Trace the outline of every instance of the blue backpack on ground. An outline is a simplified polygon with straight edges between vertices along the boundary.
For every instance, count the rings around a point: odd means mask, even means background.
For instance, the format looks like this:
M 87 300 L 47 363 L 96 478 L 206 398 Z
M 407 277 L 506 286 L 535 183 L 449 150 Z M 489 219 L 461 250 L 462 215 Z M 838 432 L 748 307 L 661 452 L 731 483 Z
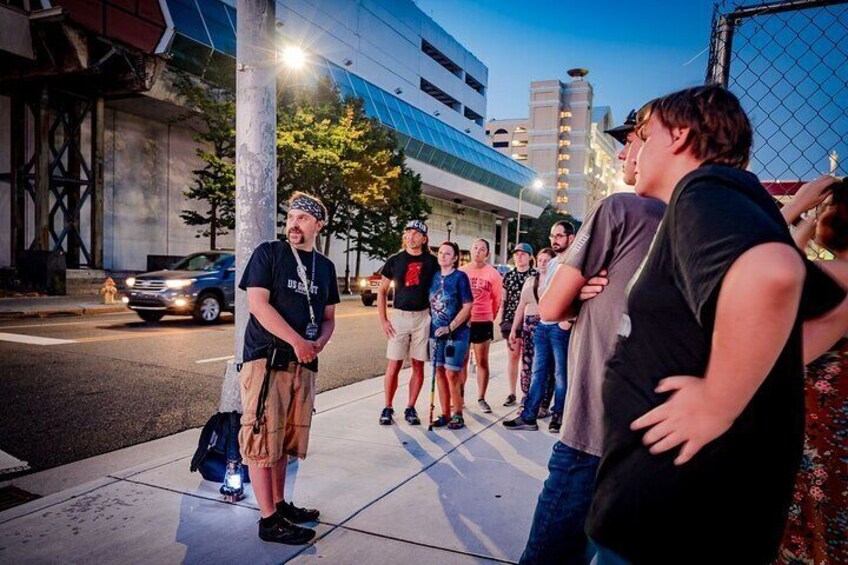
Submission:
M 217 482 L 224 482 L 228 459 L 242 462 L 239 450 L 238 435 L 241 425 L 241 414 L 235 411 L 225 413 L 217 413 L 212 416 L 203 427 L 195 454 L 192 458 L 190 468 L 191 472 L 199 471 L 202 477 L 207 480 Z M 247 466 L 241 466 L 243 482 L 250 482 Z

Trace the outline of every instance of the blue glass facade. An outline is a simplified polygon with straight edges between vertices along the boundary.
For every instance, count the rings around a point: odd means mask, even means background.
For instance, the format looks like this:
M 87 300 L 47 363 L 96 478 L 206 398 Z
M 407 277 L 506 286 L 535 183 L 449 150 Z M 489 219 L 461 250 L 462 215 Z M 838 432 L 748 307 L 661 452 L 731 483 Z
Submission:
M 522 187 L 527 186 L 537 177 L 535 172 L 484 144 L 352 73 L 328 61 L 319 59 L 343 97 L 351 96 L 363 99 L 366 114 L 394 131 L 407 156 L 517 198 Z M 182 69 L 223 85 L 234 86 L 236 47 L 236 11 L 219 0 L 166 0 L 175 27 L 175 35 L 170 52 L 173 64 Z M 543 207 L 547 204 L 547 199 L 528 191 L 523 197 L 527 202 Z
M 366 114 L 394 131 L 407 156 L 432 165 L 466 179 L 511 195 L 517 198 L 522 187 L 527 186 L 537 177 L 535 171 L 513 160 L 490 147 L 451 127 L 443 122 L 354 74 L 328 61 L 326 64 L 334 83 L 344 97 L 352 96 L 363 99 Z M 535 193 L 524 193 L 525 201 L 544 207 L 548 201 Z

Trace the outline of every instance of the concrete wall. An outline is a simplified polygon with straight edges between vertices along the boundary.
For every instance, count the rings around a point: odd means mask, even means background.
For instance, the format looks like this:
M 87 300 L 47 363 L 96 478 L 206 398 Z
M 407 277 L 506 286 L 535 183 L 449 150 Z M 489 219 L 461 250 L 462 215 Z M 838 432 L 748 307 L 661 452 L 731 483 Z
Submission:
M 193 132 L 188 128 L 156 121 L 124 112 L 109 110 L 106 117 L 106 132 L 104 161 L 106 217 L 104 235 L 104 264 L 107 269 L 122 270 L 142 270 L 146 268 L 148 254 L 181 255 L 209 248 L 208 237 L 196 238 L 197 229 L 186 225 L 179 216 L 180 212 L 187 209 L 199 211 L 205 207 L 202 203 L 187 200 L 182 192 L 191 186 L 193 170 L 203 165 L 195 153 L 198 143 L 192 139 Z M 234 247 L 234 240 L 232 234 L 219 238 L 218 247 Z

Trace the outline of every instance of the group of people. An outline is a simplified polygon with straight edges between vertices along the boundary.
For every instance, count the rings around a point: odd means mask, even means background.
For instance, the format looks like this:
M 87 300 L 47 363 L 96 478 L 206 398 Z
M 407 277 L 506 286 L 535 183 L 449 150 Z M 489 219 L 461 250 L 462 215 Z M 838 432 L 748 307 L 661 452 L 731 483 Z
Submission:
M 847 377 L 843 373 L 848 342 L 848 186 L 827 175 L 804 186 L 782 212 L 748 167 L 752 128 L 736 96 L 716 85 L 682 90 L 650 102 L 609 133 L 621 141 L 624 179 L 636 193 L 609 195 L 590 212 L 577 233 L 566 221 L 552 226 L 550 247 L 536 253 L 524 243 L 512 250 L 515 268 L 503 277 L 487 262 L 491 249 L 484 238 L 472 243 L 470 263 L 460 268 L 458 245 L 446 241 L 430 254 L 426 223 L 416 219 L 404 229 L 404 249 L 386 262 L 378 302 L 380 319 L 389 341 L 382 424 L 392 424 L 399 372 L 406 357 L 412 360 L 412 374 L 404 417 L 409 424 L 421 424 L 415 407 L 428 360 L 435 366 L 441 413 L 430 418 L 433 425 L 462 429 L 468 360 L 472 352 L 477 365 L 477 408 L 488 413 L 489 349 L 498 312 L 502 311 L 500 330 L 509 347 L 509 393 L 503 405 L 516 405 L 520 374 L 521 410 L 503 424 L 509 430 L 535 430 L 553 395 L 550 429 L 561 434 L 552 452 L 521 563 L 637 563 L 840 563 L 848 560 L 846 462 Z M 339 300 L 333 264 L 313 249 L 327 212 L 316 198 L 299 193 L 289 202 L 287 241 L 264 243 L 255 250 L 239 286 L 248 292 L 250 312 L 241 377 L 244 409 L 240 443 L 260 509 L 259 538 L 280 543 L 308 543 L 315 531 L 296 524 L 318 519 L 318 511 L 284 502 L 285 455 L 306 456 L 317 358 L 334 330 L 334 306 Z M 811 240 L 833 252 L 834 260 L 810 262 L 801 250 Z M 393 281 L 394 301 L 391 318 L 385 303 Z

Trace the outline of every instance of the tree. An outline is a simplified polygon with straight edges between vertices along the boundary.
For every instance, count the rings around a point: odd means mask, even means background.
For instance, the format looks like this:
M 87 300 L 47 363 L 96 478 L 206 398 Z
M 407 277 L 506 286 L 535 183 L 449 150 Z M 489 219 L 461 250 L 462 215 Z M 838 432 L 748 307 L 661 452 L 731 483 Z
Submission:
M 300 190 L 313 194 L 323 201 L 329 211 L 324 230 L 324 253 L 328 254 L 333 236 L 348 237 L 347 233 L 354 223 L 364 228 L 369 214 L 385 214 L 388 206 L 398 204 L 393 194 L 399 191 L 404 165 L 393 136 L 384 128 L 365 116 L 361 100 L 350 98 L 342 101 L 329 79 L 322 79 L 314 87 L 298 89 L 284 88 L 289 94 L 281 100 L 277 128 L 278 194 L 281 208 L 293 191 Z
M 176 120 L 183 121 L 193 118 L 199 119 L 204 126 L 192 138 L 202 145 L 195 152 L 205 164 L 203 168 L 194 170 L 193 184 L 183 194 L 187 199 L 206 202 L 209 207 L 206 213 L 190 210 L 182 210 L 180 216 L 188 226 L 199 226 L 196 237 L 208 237 L 211 249 L 217 249 L 217 236 L 229 233 L 235 226 L 235 100 L 231 91 L 199 84 L 187 75 L 178 75 L 175 85 L 179 94 L 185 98 L 190 111 Z

